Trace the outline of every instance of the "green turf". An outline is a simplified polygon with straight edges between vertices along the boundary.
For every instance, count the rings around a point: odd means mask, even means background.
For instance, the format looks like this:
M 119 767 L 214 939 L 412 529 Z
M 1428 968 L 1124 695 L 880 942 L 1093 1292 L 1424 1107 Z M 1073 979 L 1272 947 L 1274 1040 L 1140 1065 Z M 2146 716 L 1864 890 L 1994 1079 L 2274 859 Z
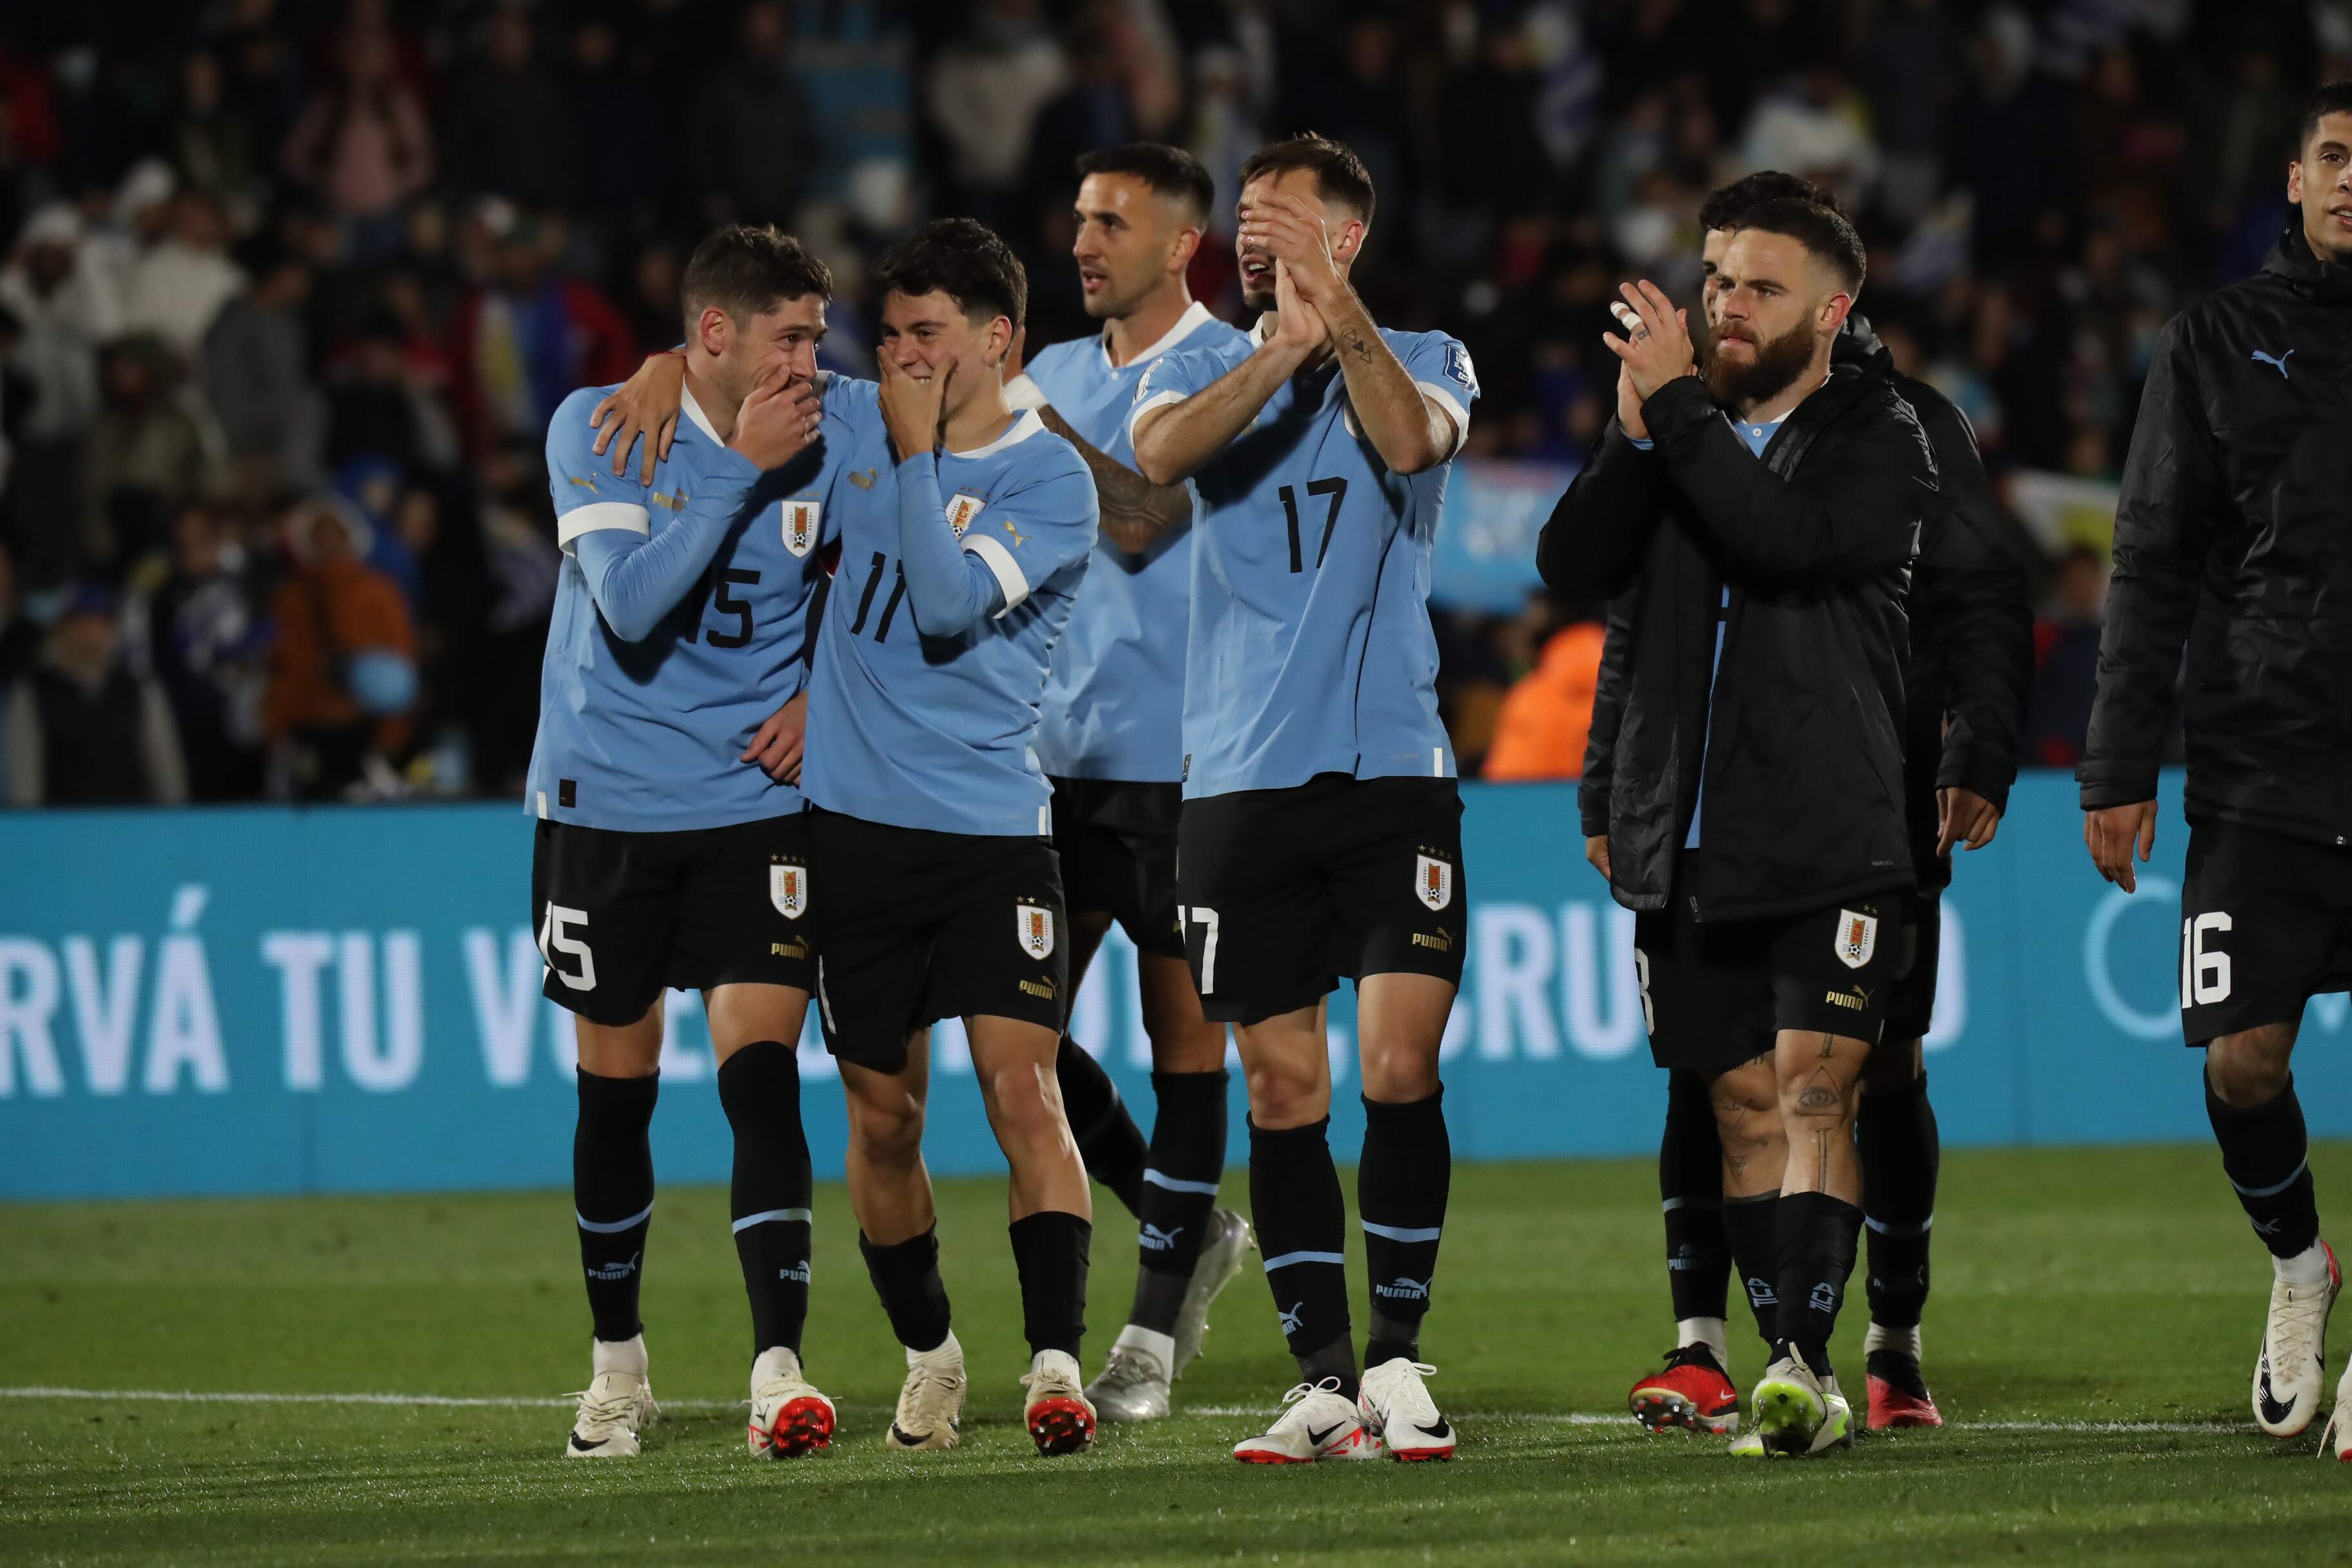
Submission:
M 751 1462 L 727 1400 L 741 1397 L 748 1337 L 721 1192 L 666 1189 L 650 1251 L 646 1306 L 658 1394 L 677 1405 L 634 1463 L 564 1461 L 562 1407 L 172 1403 L 20 1396 L 0 1401 L 0 1560 L 189 1562 L 454 1560 L 736 1561 L 859 1552 L 861 1563 L 1722 1561 L 1866 1554 L 1889 1563 L 2020 1557 L 2211 1561 L 2230 1552 L 2341 1557 L 2352 1534 L 2352 1476 L 2252 1430 L 2245 1393 L 2268 1273 L 2206 1149 L 1952 1154 L 1946 1161 L 1927 1342 L 1930 1375 L 1953 1429 L 1873 1440 L 1824 1462 L 1733 1463 L 1715 1442 L 1559 1418 L 1621 1410 L 1623 1389 L 1668 1341 L 1653 1173 L 1644 1162 L 1532 1164 L 1458 1171 L 1426 1353 L 1463 1445 L 1453 1465 L 1243 1468 L 1225 1456 L 1253 1418 L 1226 1413 L 1108 1432 L 1091 1456 L 1045 1462 L 1030 1452 L 1017 1419 L 1024 1357 L 998 1181 L 941 1187 L 946 1270 L 974 1379 L 961 1448 L 898 1458 L 879 1447 L 901 1363 L 863 1278 L 841 1193 L 822 1190 L 810 1370 L 843 1410 L 835 1450 L 786 1466 Z M 516 1195 L 0 1207 L 0 1387 L 555 1395 L 584 1382 L 586 1328 L 565 1196 Z M 1209 1354 L 1178 1387 L 1185 1405 L 1268 1408 L 1292 1377 L 1255 1269 L 1221 1302 Z M 1095 1268 L 1089 1371 L 1124 1315 L 1133 1229 L 1107 1200 Z M 2352 1188 L 2352 1145 L 2314 1151 L 2323 1193 Z M 1969 1422 L 2129 1422 L 2169 1429 L 2012 1431 Z M 1860 1384 L 1859 1310 L 1839 1348 L 1841 1367 Z M 1738 1373 L 1752 1383 L 1761 1356 L 1740 1339 Z

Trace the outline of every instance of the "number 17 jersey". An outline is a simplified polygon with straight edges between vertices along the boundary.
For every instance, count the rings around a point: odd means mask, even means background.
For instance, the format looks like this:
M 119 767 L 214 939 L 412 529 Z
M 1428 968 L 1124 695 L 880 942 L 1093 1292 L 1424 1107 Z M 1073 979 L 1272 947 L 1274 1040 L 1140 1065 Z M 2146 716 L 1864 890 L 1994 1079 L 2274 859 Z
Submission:
M 1247 790 L 1289 788 L 1334 772 L 1358 778 L 1454 776 L 1455 763 L 1435 704 L 1436 644 L 1427 612 L 1432 553 L 1452 457 L 1416 476 L 1391 472 L 1358 424 L 1336 361 L 1287 380 L 1246 429 L 1193 476 L 1200 509 L 1193 531 L 1192 614 L 1183 713 L 1184 795 L 1189 800 Z M 1423 393 L 1449 415 L 1458 451 L 1478 389 L 1467 352 L 1449 335 L 1384 331 L 1381 334 Z M 1129 428 L 1147 413 L 1201 393 L 1250 356 L 1272 318 L 1246 337 L 1158 360 L 1139 384 Z

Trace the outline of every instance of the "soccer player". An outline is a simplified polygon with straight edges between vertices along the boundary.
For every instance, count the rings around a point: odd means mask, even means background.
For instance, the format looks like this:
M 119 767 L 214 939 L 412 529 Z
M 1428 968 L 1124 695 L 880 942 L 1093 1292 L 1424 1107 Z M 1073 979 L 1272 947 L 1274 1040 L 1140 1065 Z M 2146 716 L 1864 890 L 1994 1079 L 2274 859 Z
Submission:
M 1375 191 L 1360 160 L 1346 146 L 1312 134 L 1265 147 L 1244 164 L 1238 246 L 1245 302 L 1261 312 L 1255 331 L 1238 342 L 1167 356 L 1146 371 L 1130 423 L 1139 471 L 1161 486 L 1192 479 L 1198 496 L 1182 731 L 1185 753 L 1178 892 L 1192 970 L 1209 1018 L 1234 1024 L 1249 1086 L 1251 1196 L 1270 1289 L 1301 1379 L 1269 1430 L 1234 1448 L 1244 1462 L 1449 1458 L 1456 1437 L 1427 1393 L 1418 1340 L 1433 1287 L 1452 1165 L 1438 1072 L 1439 1046 L 1461 974 L 1465 931 L 1458 785 L 1433 690 L 1437 655 L 1424 597 L 1448 464 L 1464 441 L 1477 386 L 1467 352 L 1450 336 L 1380 330 L 1348 281 L 1374 216 Z M 1331 1089 L 1324 1008 L 1341 974 L 1356 980 L 1366 1126 L 1357 1195 L 1372 1281 L 1365 1368 L 1359 1378 L 1344 1272 L 1345 1208 L 1327 1136 Z
M 704 992 L 723 1106 L 736 1137 L 730 1213 L 753 1318 L 750 1451 L 790 1458 L 830 1444 L 835 1407 L 805 1380 L 799 1356 L 808 1297 L 812 1182 L 794 1055 L 812 987 L 805 828 L 796 788 L 806 626 L 821 526 L 820 400 L 812 379 L 832 278 L 798 242 L 770 228 L 720 228 L 697 248 L 683 276 L 685 426 L 650 473 L 624 477 L 598 455 L 592 413 L 609 388 L 574 392 L 551 420 L 546 450 L 563 562 L 543 667 L 541 716 L 526 787 L 536 821 L 531 895 L 547 995 L 577 1015 L 579 1108 L 573 1170 L 577 1225 L 594 1330 L 591 1377 L 565 1450 L 571 1457 L 630 1457 L 654 1408 L 638 1304 L 655 1188 L 647 1131 L 656 1099 L 665 986 Z
M 1924 515 L 1938 503 L 1932 457 L 1914 414 L 1882 378 L 1831 359 L 1865 269 L 1860 239 L 1840 216 L 1815 204 L 1780 199 L 1741 213 L 1706 304 L 1714 342 L 1703 379 L 1682 317 L 1651 284 L 1622 289 L 1636 324 L 1605 341 L 1621 360 L 1617 418 L 1544 529 L 1537 563 L 1548 584 L 1576 598 L 1620 595 L 1610 620 L 1621 687 L 1609 758 L 1605 858 L 1613 896 L 1637 912 L 1635 956 L 1654 1058 L 1706 1074 L 1717 1123 L 1726 1203 L 1777 1194 L 1769 1247 L 1736 1260 L 1774 1295 L 1773 1360 L 1755 1392 L 1756 1427 L 1735 1443 L 1734 1453 L 1818 1453 L 1851 1443 L 1851 1416 L 1827 1353 L 1864 1220 L 1853 1131 L 1863 1066 L 1880 1034 L 1913 871 L 1903 802 L 1902 686 L 1907 575 Z
M 1066 1035 L 1059 1047 L 1057 1077 L 1088 1173 L 1116 1193 L 1140 1222 L 1139 1268 L 1132 1311 L 1087 1394 L 1104 1420 L 1152 1419 L 1168 1414 L 1171 1383 L 1201 1351 L 1211 1300 L 1239 1271 L 1252 1238 L 1246 1219 L 1215 1204 L 1226 1146 L 1225 1026 L 1207 1020 L 1185 960 L 1174 877 L 1183 760 L 1181 724 L 1190 593 L 1192 499 L 1183 485 L 1155 486 L 1135 472 L 1126 425 L 1138 381 L 1162 354 L 1233 342 L 1244 335 L 1192 300 L 1184 279 L 1213 202 L 1213 182 L 1195 158 L 1179 148 L 1146 142 L 1088 153 L 1078 161 L 1075 252 L 1088 314 L 1105 322 L 1102 333 L 1044 349 L 1007 391 L 1075 447 L 1094 474 L 1102 515 L 1095 561 L 1054 655 L 1036 746 L 1054 791 L 1054 829 L 1070 913 L 1069 961 L 1073 993 L 1114 918 L 1133 940 L 1157 1107 L 1149 1148 L 1099 1062 Z
M 2352 711 L 2345 702 L 2352 642 L 2341 608 L 2347 520 L 2334 468 L 2352 376 L 2336 343 L 2352 311 L 2352 81 L 2322 86 L 2306 101 L 2285 193 L 2298 208 L 2260 273 L 2189 306 L 2158 339 L 2122 482 L 2097 691 L 2079 775 L 2086 847 L 2102 875 L 2129 893 L 2156 838 L 2158 773 L 2185 643 L 2188 844 L 2181 898 L 2179 986 L 2185 1043 L 2204 1048 L 2205 1101 L 2227 1179 L 2272 1257 L 2275 1279 L 2251 1399 L 2261 1429 L 2284 1438 L 2305 1431 L 2321 1403 L 2326 1326 L 2343 1276 L 2320 1228 L 2291 1058 L 2308 997 L 2352 983 Z M 2332 1451 L 2352 1460 L 2352 1375 L 2336 1387 Z
M 1832 345 L 1832 360 L 1885 378 L 1913 407 L 1929 437 L 1950 508 L 1927 516 L 1909 602 L 1910 658 L 1906 671 L 1906 803 L 1920 891 L 1905 930 L 1882 1042 L 1865 1065 L 1857 1131 L 1868 1250 L 1867 1421 L 1871 1430 L 1942 1424 L 1921 1372 L 1919 1340 L 1939 1155 L 1934 1111 L 1927 1099 L 1921 1042 L 1932 1021 L 1940 933 L 1940 892 L 1951 879 L 1951 849 L 1963 841 L 1973 850 L 1991 841 L 2016 771 L 2023 689 L 2032 667 L 2031 617 L 2021 568 L 2001 539 L 2001 520 L 1965 415 L 1928 384 L 1897 373 L 1864 317 L 1853 311 Z M 1737 1389 L 1729 1379 L 1725 1318 L 1732 1255 L 1769 1256 L 1776 1194 L 1723 1206 L 1720 1144 L 1704 1077 L 1685 1069 L 1672 1073 L 1659 1169 L 1677 1345 L 1663 1370 L 1635 1384 L 1628 1402 L 1645 1425 L 1729 1433 L 1737 1424 Z M 1704 273 L 1710 286 L 1742 210 L 1783 196 L 1835 205 L 1798 176 L 1763 170 L 1712 193 L 1701 209 Z M 1611 703 L 1605 701 L 1580 796 L 1591 855 L 1605 863 Z M 1770 1279 L 1746 1280 L 1763 1336 L 1771 1339 Z M 1753 1237 L 1736 1250 L 1726 1237 L 1731 1224 L 1749 1228 Z

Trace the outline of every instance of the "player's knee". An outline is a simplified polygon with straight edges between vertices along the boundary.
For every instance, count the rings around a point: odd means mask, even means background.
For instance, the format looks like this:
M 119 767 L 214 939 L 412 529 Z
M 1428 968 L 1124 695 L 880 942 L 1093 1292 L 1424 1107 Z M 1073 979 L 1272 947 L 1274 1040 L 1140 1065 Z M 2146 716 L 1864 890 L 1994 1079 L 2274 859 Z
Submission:
M 1438 1064 L 1434 1051 L 1393 1050 L 1364 1052 L 1362 1062 L 1362 1093 L 1372 1100 L 1390 1103 L 1406 1103 L 1425 1100 L 1437 1092 L 1440 1079 Z
M 887 1164 L 903 1163 L 919 1154 L 925 1124 L 925 1107 L 909 1098 L 889 1102 L 851 1100 L 847 1118 L 849 1136 L 861 1158 L 870 1163 Z
M 2216 1096 L 2225 1104 L 2241 1110 L 2259 1106 L 2276 1099 L 2287 1087 L 2291 1059 L 2291 1045 L 2281 1043 L 2270 1030 L 2258 1030 L 2216 1039 L 2208 1045 L 2206 1074 Z
M 1318 1120 L 1328 1113 L 1329 1095 L 1328 1081 L 1303 1063 L 1260 1060 L 1248 1066 L 1245 1074 L 1251 1117 L 1259 1126 L 1272 1130 L 1301 1126 Z
M 1023 1062 L 983 1074 L 981 1082 L 986 1114 L 1002 1142 L 1058 1136 L 1067 1124 L 1053 1068 Z

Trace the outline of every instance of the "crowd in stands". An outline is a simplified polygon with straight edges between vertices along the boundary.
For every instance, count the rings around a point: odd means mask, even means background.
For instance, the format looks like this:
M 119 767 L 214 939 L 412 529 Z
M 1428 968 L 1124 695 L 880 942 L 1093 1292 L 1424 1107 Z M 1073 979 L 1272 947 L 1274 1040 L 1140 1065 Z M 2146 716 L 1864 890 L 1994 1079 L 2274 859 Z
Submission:
M 1031 268 L 1033 345 L 1088 331 L 1068 253 L 1072 160 L 1087 149 L 1145 137 L 1185 143 L 1211 167 L 1227 214 L 1241 159 L 1265 138 L 1311 126 L 1354 144 L 1380 184 L 1380 218 L 1358 280 L 1383 324 L 1450 330 L 1471 346 L 1484 387 L 1468 457 L 1573 464 L 1608 417 L 1614 365 L 1599 342 L 1606 298 L 1629 275 L 1695 295 L 1699 200 L 1751 167 L 1788 168 L 1834 189 L 1860 223 L 1872 259 L 1862 307 L 1901 364 L 1937 384 L 1969 414 L 2005 496 L 2029 476 L 2110 484 L 2126 449 L 2150 340 L 2187 299 L 2255 268 L 2279 227 L 2297 101 L 2313 80 L 2352 74 L 2352 4 L 2168 0 L 189 0 L 173 6 L 99 1 L 0 11 L 0 780 L 12 805 L 516 794 L 531 741 L 542 639 L 559 566 L 540 445 L 556 402 L 677 340 L 677 271 L 698 235 L 717 220 L 775 221 L 807 237 L 840 278 L 828 363 L 871 369 L 866 263 L 923 216 L 970 213 L 1002 228 Z M 1578 768 L 1598 643 L 1592 607 L 1533 596 L 1515 616 L 1439 607 L 1444 707 L 1466 774 L 1560 777 Z M 2095 509 L 2056 510 L 2019 532 L 2043 603 L 2027 759 L 2064 767 L 2079 749 L 2095 664 L 2106 543 Z M 1222 312 L 1238 310 L 1228 215 L 1195 262 L 1194 291 Z

